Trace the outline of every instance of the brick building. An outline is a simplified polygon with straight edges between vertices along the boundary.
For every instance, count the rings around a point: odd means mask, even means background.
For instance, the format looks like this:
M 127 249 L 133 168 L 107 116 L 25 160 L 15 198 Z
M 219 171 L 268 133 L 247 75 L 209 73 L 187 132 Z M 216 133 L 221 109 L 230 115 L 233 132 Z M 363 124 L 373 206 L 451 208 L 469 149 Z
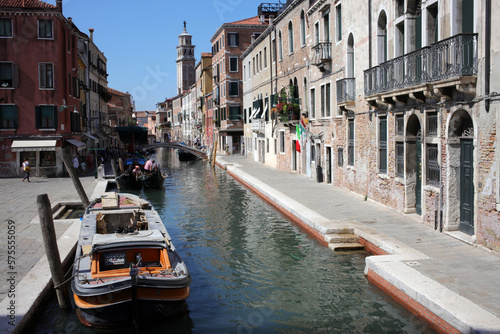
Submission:
M 453 234 L 472 244 L 476 243 L 500 251 L 500 167 L 500 141 L 496 135 L 499 129 L 498 82 L 491 74 L 500 61 L 498 54 L 500 38 L 491 25 L 500 5 L 487 1 L 458 0 L 454 1 L 403 1 L 375 0 L 369 1 L 289 0 L 269 27 L 243 55 L 246 69 L 244 108 L 248 117 L 246 128 L 253 130 L 249 157 L 265 163 L 275 163 L 270 155 L 274 154 L 277 168 L 301 173 L 325 183 L 344 188 L 408 214 L 418 215 L 424 223 Z M 276 131 L 267 131 L 270 121 L 256 119 L 254 101 L 262 99 L 265 110 L 265 91 L 273 91 L 271 111 L 283 112 L 275 94 L 281 95 L 283 87 L 288 107 L 294 108 L 292 98 L 298 98 L 298 111 L 307 115 L 306 130 L 300 142 L 301 153 L 297 152 L 295 127 L 298 120 L 278 116 Z M 260 53 L 269 42 L 277 48 L 266 56 L 272 66 L 260 68 Z M 273 152 L 272 143 L 276 140 L 278 150 Z
M 62 1 L 58 0 L 56 6 L 39 1 L 2 0 L 0 11 L 0 87 L 0 142 L 2 146 L 0 153 L 0 175 L 5 176 L 15 176 L 20 174 L 20 167 L 25 157 L 30 159 L 33 173 L 38 176 L 54 176 L 63 174 L 63 167 L 61 151 L 68 144 L 75 155 L 86 146 L 81 141 L 81 117 L 82 107 L 80 102 L 79 57 L 77 45 L 81 33 L 62 15 Z
M 218 139 L 220 149 L 233 153 L 240 152 L 243 134 L 243 100 L 242 77 L 242 65 L 240 57 L 243 53 L 250 45 L 268 26 L 268 20 L 263 17 L 256 16 L 248 19 L 222 24 L 210 40 L 212 44 L 212 65 L 213 87 L 214 117 L 214 122 L 216 130 L 214 134 Z

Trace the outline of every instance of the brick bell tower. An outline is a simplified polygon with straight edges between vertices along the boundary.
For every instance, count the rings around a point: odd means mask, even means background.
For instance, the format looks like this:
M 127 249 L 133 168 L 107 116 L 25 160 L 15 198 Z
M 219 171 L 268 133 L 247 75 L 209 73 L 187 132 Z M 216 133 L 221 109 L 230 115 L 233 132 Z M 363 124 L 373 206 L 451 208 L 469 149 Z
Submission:
M 176 59 L 177 67 L 177 93 L 179 94 L 183 92 L 188 90 L 191 85 L 195 83 L 195 62 L 194 51 L 195 45 L 192 45 L 191 42 L 192 36 L 187 32 L 186 27 L 186 23 L 184 20 L 184 28 L 183 32 L 179 36 L 179 44 L 177 47 L 177 61 Z

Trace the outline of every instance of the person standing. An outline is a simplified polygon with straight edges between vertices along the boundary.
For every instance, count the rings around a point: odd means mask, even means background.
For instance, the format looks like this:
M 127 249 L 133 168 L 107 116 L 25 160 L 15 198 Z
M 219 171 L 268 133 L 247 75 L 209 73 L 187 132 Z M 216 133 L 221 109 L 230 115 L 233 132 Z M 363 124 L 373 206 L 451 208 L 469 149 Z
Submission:
M 73 167 L 78 174 L 79 174 L 79 161 L 77 156 L 75 154 L 73 161 Z
M 28 182 L 30 182 L 29 178 L 31 169 L 29 164 L 29 160 L 27 157 L 23 163 L 22 168 L 23 166 L 23 170 L 25 173 L 25 177 L 23 179 L 23 183 L 26 178 Z

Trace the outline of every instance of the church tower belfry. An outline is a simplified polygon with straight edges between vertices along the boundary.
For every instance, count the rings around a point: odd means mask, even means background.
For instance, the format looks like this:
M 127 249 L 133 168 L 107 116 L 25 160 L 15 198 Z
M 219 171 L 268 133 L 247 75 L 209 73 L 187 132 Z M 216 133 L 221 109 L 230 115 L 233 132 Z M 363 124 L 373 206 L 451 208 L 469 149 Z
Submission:
M 195 83 L 195 62 L 194 51 L 195 45 L 192 45 L 191 42 L 192 36 L 187 32 L 186 27 L 186 23 L 184 20 L 184 28 L 183 32 L 179 36 L 179 44 L 177 47 L 177 84 L 178 94 L 188 90 L 191 85 Z

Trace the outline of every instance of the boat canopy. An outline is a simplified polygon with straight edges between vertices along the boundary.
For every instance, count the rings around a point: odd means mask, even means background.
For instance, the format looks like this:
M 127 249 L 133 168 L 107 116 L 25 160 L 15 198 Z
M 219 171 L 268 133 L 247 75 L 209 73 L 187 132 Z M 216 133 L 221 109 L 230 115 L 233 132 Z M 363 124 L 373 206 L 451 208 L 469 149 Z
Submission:
M 142 231 L 137 231 L 133 233 L 127 234 L 121 234 L 117 233 L 109 234 L 94 234 L 92 243 L 92 247 L 93 251 L 97 251 L 103 249 L 119 247 L 124 245 L 128 247 L 133 246 L 139 246 L 164 245 L 166 242 L 165 237 L 160 230 L 146 230 Z

